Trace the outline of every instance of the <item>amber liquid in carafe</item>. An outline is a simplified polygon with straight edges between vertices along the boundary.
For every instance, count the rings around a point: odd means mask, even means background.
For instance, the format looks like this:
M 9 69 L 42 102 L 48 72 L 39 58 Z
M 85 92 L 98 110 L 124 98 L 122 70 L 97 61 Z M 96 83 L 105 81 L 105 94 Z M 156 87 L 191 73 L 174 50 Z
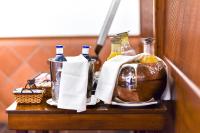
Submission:
M 143 51 L 144 55 L 140 61 L 140 63 L 154 63 L 158 62 L 158 61 L 157 57 L 153 54 L 152 45 L 154 41 L 154 39 L 152 38 L 144 38 L 143 41 Z

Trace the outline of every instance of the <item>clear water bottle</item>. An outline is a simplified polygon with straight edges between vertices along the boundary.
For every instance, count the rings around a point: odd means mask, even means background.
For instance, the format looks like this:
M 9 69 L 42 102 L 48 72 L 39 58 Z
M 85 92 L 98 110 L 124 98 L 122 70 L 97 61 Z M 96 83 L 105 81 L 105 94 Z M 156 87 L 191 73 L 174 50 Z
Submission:
M 67 61 L 63 53 L 63 46 L 61 45 L 56 45 L 56 56 L 51 60 L 50 61 L 50 69 L 51 75 L 52 91 L 52 100 L 55 102 L 57 102 L 59 97 L 59 93 L 60 81 L 62 69 L 63 62 L 66 61 Z
M 93 70 L 94 65 L 93 61 L 89 55 L 89 50 L 90 46 L 88 45 L 83 45 L 82 48 L 82 55 L 88 60 L 89 66 L 88 75 L 88 79 L 87 94 L 87 102 L 90 102 L 91 94 L 92 96 L 93 82 L 93 72 L 94 68 Z
M 63 53 L 64 53 L 63 50 L 63 45 L 56 45 L 56 55 L 54 59 L 56 61 L 62 61 L 60 62 L 64 61 L 67 61 Z
M 89 61 L 91 61 L 91 57 L 89 55 L 89 50 L 90 46 L 88 45 L 83 45 L 82 48 L 82 55 Z

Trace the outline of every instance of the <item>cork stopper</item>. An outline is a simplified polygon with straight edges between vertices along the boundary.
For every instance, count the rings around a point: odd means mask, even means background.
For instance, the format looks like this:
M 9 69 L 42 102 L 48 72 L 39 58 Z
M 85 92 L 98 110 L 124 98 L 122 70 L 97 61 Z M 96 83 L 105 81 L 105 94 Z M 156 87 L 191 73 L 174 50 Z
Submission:
M 144 44 L 150 44 L 151 45 L 155 39 L 151 37 L 147 37 L 149 38 L 144 38 L 143 41 Z

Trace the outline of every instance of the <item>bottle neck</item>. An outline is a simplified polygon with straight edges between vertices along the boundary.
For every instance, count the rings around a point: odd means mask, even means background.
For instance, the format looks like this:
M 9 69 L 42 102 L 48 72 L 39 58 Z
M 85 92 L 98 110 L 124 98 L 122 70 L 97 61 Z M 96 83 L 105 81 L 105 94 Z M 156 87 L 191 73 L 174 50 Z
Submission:
M 152 54 L 151 51 L 151 45 L 149 44 L 144 44 L 143 49 L 143 53 L 148 54 Z

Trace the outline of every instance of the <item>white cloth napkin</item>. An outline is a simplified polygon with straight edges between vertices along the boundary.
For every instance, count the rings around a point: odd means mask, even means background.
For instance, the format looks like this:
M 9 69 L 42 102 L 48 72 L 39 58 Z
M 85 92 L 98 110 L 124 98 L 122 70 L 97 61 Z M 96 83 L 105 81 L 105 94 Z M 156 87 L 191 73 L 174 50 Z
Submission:
M 114 57 L 107 61 L 103 64 L 102 68 L 98 82 L 95 94 L 96 97 L 101 100 L 108 104 L 111 104 L 111 100 L 112 100 L 113 93 L 115 86 L 116 80 L 118 73 L 119 70 L 121 65 L 127 62 L 131 61 L 137 57 L 135 56 L 128 56 L 121 55 Z
M 113 93 L 115 86 L 116 81 L 121 64 L 122 65 L 125 63 L 135 60 L 140 57 L 144 55 L 143 54 L 139 54 L 135 56 L 128 56 L 120 55 L 113 58 L 107 61 L 103 64 L 98 83 L 95 95 L 96 97 L 97 98 L 103 101 L 105 102 L 103 103 L 111 104 L 112 100 Z M 169 83 L 167 80 L 167 86 L 161 99 L 168 100 L 171 98 L 170 93 L 169 87 Z M 166 66 L 167 74 L 168 72 L 167 68 Z M 157 59 L 161 60 L 160 58 Z
M 81 55 L 73 57 L 68 57 L 66 62 L 63 63 L 62 71 L 61 76 L 60 86 L 58 103 L 57 107 L 60 108 L 64 109 L 68 109 L 77 110 L 77 112 L 81 112 L 86 110 L 86 95 L 87 91 L 88 75 L 89 64 L 86 58 Z

